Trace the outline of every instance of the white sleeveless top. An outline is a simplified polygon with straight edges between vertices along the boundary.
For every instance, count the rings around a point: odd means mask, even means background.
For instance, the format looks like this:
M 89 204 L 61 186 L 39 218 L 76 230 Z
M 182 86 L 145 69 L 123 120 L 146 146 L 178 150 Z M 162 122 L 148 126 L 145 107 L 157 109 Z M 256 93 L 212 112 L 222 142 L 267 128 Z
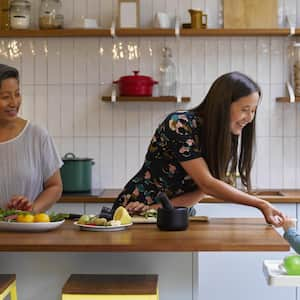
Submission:
M 63 163 L 56 149 L 54 142 L 46 130 L 39 127 L 27 121 L 26 125 L 20 134 L 14 138 L 8 141 L 0 143 L 0 207 L 4 208 L 13 195 L 25 195 L 32 203 L 43 190 L 43 185 L 63 164 Z

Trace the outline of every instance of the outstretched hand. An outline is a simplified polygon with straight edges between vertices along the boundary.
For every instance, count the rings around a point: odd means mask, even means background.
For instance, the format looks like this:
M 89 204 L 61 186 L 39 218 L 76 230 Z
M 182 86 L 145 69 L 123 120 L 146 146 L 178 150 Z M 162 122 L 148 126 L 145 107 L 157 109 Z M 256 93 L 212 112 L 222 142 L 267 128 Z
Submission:
M 7 208 L 10 209 L 15 209 L 25 211 L 31 211 L 32 209 L 32 205 L 28 199 L 28 198 L 22 195 L 17 195 L 12 197 L 7 205 Z
M 281 227 L 283 224 L 286 218 L 284 214 L 269 203 L 266 202 L 261 208 L 261 210 L 265 218 L 266 222 L 277 227 Z

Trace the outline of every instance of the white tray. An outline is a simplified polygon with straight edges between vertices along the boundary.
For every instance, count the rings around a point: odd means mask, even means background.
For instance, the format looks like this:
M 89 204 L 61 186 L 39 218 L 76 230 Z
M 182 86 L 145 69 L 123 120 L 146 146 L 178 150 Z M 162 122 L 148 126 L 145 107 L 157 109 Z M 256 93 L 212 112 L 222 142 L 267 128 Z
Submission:
M 289 287 L 295 287 L 300 286 L 300 275 L 288 275 L 283 271 L 279 268 L 279 266 L 282 262 L 282 260 L 264 260 L 263 265 L 263 271 L 265 275 L 268 285 L 274 286 Z

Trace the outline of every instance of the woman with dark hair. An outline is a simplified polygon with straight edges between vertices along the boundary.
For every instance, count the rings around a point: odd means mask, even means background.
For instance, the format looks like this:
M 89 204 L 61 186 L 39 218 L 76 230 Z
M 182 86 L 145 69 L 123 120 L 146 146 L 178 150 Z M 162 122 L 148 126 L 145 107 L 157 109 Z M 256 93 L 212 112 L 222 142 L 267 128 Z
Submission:
M 191 207 L 199 202 L 205 194 L 230 202 L 256 207 L 261 210 L 267 222 L 279 227 L 285 218 L 283 214 L 269 203 L 252 195 L 241 191 L 228 184 L 227 174 L 235 174 L 238 170 L 242 183 L 249 192 L 251 188 L 250 172 L 253 162 L 253 153 L 255 142 L 255 117 L 261 94 L 259 86 L 247 76 L 238 72 L 232 72 L 220 76 L 212 85 L 202 103 L 195 108 L 185 111 L 179 111 L 169 114 L 156 130 L 147 152 L 143 166 L 138 172 L 126 185 L 114 204 L 113 210 L 122 204 L 130 213 L 139 213 L 151 208 L 156 209 L 161 206 L 157 197 L 158 193 L 162 191 L 170 198 L 174 206 L 182 206 Z
M 19 72 L 14 68 L 6 65 L 0 64 L 0 168 L 1 172 L 0 181 L 0 208 L 12 208 L 22 210 L 31 210 L 34 212 L 43 212 L 49 208 L 60 198 L 62 191 L 62 184 L 59 170 L 62 165 L 62 161 L 57 152 L 53 140 L 45 130 L 18 116 L 21 103 L 21 95 L 19 87 Z

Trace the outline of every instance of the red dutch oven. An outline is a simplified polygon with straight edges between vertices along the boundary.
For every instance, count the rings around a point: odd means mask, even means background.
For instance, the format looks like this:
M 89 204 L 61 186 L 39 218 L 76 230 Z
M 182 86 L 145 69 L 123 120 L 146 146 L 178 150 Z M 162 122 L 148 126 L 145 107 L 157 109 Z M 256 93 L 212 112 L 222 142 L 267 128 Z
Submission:
M 127 76 L 123 76 L 118 80 L 113 82 L 113 83 L 118 84 L 120 97 L 121 96 L 152 96 L 153 85 L 158 83 L 159 82 L 153 80 L 151 77 L 138 75 L 139 71 L 133 71 L 134 75 Z

